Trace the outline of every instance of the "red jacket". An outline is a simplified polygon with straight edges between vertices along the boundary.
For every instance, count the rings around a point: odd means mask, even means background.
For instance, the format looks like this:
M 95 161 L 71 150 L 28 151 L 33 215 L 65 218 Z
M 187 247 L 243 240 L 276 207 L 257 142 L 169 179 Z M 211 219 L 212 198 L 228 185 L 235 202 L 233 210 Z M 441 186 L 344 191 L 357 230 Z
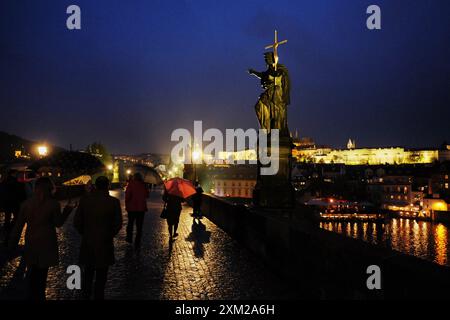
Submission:
M 130 181 L 126 189 L 125 196 L 125 200 L 126 210 L 129 212 L 143 212 L 147 211 L 147 199 L 149 194 L 147 188 L 143 182 L 137 181 Z

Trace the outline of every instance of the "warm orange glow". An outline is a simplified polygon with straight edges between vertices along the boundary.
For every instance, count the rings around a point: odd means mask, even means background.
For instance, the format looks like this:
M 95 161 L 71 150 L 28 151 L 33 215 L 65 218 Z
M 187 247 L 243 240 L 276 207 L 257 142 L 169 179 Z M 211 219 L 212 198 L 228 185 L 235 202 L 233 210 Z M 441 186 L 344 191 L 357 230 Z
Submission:
M 39 156 L 47 156 L 48 154 L 48 147 L 44 145 L 41 145 L 37 147 L 37 149 Z
M 195 162 L 196 162 L 201 159 L 202 155 L 202 152 L 197 150 L 196 150 L 192 152 L 192 157 L 194 161 Z
M 441 201 L 433 203 L 432 208 L 433 210 L 440 211 L 447 211 L 447 205 L 444 201 Z
M 436 258 L 436 262 L 442 265 L 446 264 L 447 262 L 447 252 L 448 234 L 446 229 L 444 225 L 440 224 L 436 227 L 434 236 L 435 238 Z

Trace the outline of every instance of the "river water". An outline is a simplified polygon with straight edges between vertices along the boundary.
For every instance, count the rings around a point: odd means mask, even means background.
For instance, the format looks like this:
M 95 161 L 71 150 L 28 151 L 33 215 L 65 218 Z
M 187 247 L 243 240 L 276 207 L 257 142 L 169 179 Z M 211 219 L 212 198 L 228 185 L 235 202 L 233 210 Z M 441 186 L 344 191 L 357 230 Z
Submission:
M 424 221 L 419 221 L 407 219 L 395 218 L 386 223 L 364 222 L 320 222 L 320 227 L 324 229 L 354 238 L 360 239 L 373 244 L 377 244 L 392 248 L 392 249 L 440 264 L 450 266 L 449 226 L 439 223 L 435 223 Z

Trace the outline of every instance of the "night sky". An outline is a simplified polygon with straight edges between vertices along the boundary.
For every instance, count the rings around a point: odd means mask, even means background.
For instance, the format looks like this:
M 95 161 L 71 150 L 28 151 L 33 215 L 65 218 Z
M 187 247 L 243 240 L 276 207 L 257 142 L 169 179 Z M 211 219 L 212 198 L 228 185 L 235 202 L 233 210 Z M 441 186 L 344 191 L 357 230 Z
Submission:
M 264 69 L 263 48 L 272 42 L 274 29 L 278 29 L 280 39 L 288 39 L 288 43 L 279 48 L 280 62 L 289 68 L 292 84 L 289 124 L 291 130 L 298 129 L 300 136 L 309 136 L 319 143 L 343 148 L 349 138 L 355 138 L 358 146 L 405 146 L 410 147 L 437 146 L 445 140 L 450 141 L 450 1 L 373 0 L 257 1 L 239 0 L 234 1 L 72 0 L 37 1 L 1 0 L 0 8 L 0 130 L 36 140 L 44 140 L 67 148 L 71 142 L 75 148 L 82 148 L 94 141 L 101 141 L 114 153 L 168 152 L 171 146 L 170 135 L 175 128 L 193 128 L 193 120 L 203 120 L 206 128 L 244 128 L 257 127 L 254 105 L 261 91 L 258 80 L 246 73 L 247 68 Z M 366 27 L 366 8 L 371 4 L 380 5 L 382 12 L 382 31 L 369 31 Z M 82 14 L 82 30 L 70 31 L 66 28 L 66 7 L 71 4 L 80 5 Z

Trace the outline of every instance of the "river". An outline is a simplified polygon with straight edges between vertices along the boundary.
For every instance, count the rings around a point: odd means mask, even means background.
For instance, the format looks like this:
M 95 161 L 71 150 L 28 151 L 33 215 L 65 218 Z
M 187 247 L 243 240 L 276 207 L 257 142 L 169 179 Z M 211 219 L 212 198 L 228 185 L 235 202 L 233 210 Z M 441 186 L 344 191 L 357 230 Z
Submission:
M 320 222 L 321 228 L 374 244 L 379 244 L 407 254 L 408 254 L 440 264 L 450 266 L 449 226 L 439 223 L 435 223 L 424 221 L 419 221 L 407 219 L 395 218 L 386 223 L 364 222 Z

